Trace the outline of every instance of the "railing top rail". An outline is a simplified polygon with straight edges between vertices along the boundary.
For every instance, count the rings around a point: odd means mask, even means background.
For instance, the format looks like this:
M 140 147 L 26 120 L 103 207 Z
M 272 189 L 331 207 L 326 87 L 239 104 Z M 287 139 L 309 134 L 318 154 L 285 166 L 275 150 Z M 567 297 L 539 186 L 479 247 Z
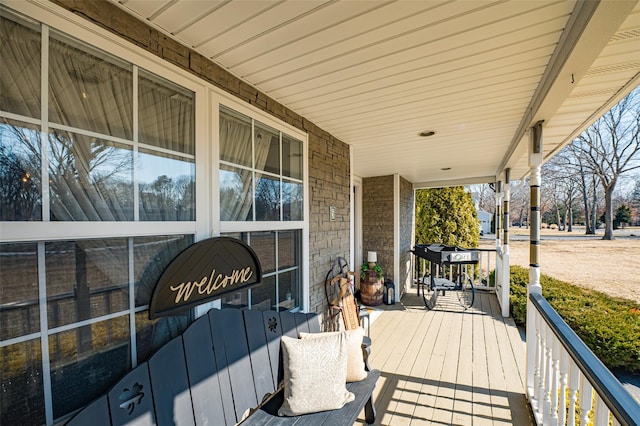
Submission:
M 616 419 L 623 425 L 638 425 L 640 421 L 640 406 L 624 388 L 610 371 L 593 353 L 560 316 L 541 294 L 532 294 L 528 297 L 543 317 L 579 368 L 608 407 Z

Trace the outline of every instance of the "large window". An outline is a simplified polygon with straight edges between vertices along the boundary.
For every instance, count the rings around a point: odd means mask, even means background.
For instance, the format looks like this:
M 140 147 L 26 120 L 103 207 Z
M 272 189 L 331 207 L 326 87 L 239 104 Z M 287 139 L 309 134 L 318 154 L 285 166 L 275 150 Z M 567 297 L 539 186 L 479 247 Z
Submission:
M 248 307 L 252 309 L 294 309 L 302 307 L 302 236 L 304 225 L 304 165 L 302 141 L 260 121 L 221 105 L 219 116 L 220 138 L 220 217 L 222 233 L 245 240 L 256 252 L 263 267 L 263 280 L 261 286 L 225 298 L 222 304 L 233 307 Z
M 181 331 L 191 321 L 190 314 L 149 321 L 148 306 L 157 278 L 172 259 L 194 241 L 194 233 L 186 232 L 184 222 L 195 222 L 195 93 L 148 71 L 0 6 L 0 221 L 22 231 L 14 240 L 0 236 L 0 424 L 53 424 L 106 391 L 126 371 L 149 357 L 159 346 Z M 95 226 L 73 227 L 80 222 L 95 222 Z M 149 222 L 146 231 L 137 235 L 137 228 Z

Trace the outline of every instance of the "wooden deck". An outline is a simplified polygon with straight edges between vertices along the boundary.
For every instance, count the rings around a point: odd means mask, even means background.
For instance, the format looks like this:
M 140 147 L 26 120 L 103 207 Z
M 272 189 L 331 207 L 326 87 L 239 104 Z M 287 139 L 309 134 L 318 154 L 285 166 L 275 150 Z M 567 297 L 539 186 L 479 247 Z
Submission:
M 533 425 L 524 392 L 525 347 L 518 330 L 510 318 L 502 319 L 496 297 L 487 293 L 478 293 L 472 308 L 464 312 L 457 301 L 440 297 L 434 310 L 428 312 L 414 291 L 404 296 L 401 304 L 380 307 L 383 311 L 371 325 L 372 348 L 370 362 L 372 367 L 382 371 L 374 394 L 377 413 L 377 424 L 390 425 Z M 358 423 L 365 424 L 362 417 Z

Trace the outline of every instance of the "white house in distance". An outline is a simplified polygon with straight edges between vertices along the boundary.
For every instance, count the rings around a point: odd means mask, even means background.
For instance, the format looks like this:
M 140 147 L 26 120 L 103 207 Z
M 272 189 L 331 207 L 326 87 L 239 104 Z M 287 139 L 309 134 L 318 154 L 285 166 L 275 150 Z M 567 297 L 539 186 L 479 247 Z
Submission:
M 479 227 L 481 234 L 487 234 L 491 233 L 491 226 L 492 214 L 483 210 L 479 206 L 479 194 L 476 192 L 472 192 L 471 195 L 476 209 L 479 222 Z

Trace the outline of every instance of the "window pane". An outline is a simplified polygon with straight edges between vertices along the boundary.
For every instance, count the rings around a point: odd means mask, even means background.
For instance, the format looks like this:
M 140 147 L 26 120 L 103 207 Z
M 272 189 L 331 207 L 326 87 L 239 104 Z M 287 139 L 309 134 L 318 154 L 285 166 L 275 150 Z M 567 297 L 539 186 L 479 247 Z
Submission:
M 49 326 L 52 328 L 125 310 L 129 307 L 128 296 L 128 251 L 126 239 L 107 239 L 103 240 L 82 240 L 74 242 L 49 242 L 45 244 L 47 287 L 47 306 Z
M 276 238 L 275 240 L 276 233 L 271 231 L 266 231 L 262 232 L 252 232 L 251 234 L 250 246 L 255 252 L 262 266 L 262 273 L 265 274 L 275 272 L 276 268 Z
M 283 221 L 303 221 L 303 184 L 284 180 L 283 181 L 282 195 L 283 199 Z
M 248 306 L 248 290 L 243 290 L 238 292 L 226 295 L 221 298 L 222 309 L 246 309 Z
M 223 107 L 220 112 L 220 160 L 248 167 L 252 167 L 252 140 L 251 119 L 247 117 Z
M 2 243 L 0 247 L 0 340 L 4 340 L 38 332 L 40 328 L 39 323 L 39 304 L 37 248 L 36 243 Z
M 49 336 L 49 353 L 51 364 L 51 379 L 54 417 L 57 418 L 86 405 L 106 391 L 131 368 L 130 351 L 129 315 L 125 315 L 111 320 L 104 321 Z
M 136 336 L 137 358 L 138 364 L 147 360 L 165 343 L 177 336 L 193 321 L 191 310 L 182 315 L 176 315 L 150 320 L 148 311 L 139 312 L 135 314 L 136 328 Z
M 0 425 L 39 425 L 45 423 L 43 379 L 40 339 L 35 339 L 0 348 Z
M 139 82 L 139 142 L 187 154 L 195 154 L 195 136 L 194 93 L 161 78 L 141 70 Z
M 302 142 L 283 134 L 283 145 L 282 149 L 283 165 L 283 169 L 282 174 L 285 176 L 291 177 L 295 179 L 303 179 L 303 157 Z
M 301 231 L 297 230 L 290 231 L 278 231 L 278 269 L 282 270 L 294 267 L 300 267 L 301 265 L 300 259 L 301 251 Z
M 225 221 L 248 221 L 252 220 L 253 216 L 252 208 L 253 204 L 253 191 L 252 187 L 253 181 L 251 171 L 223 165 L 221 165 L 219 174 L 220 196 L 220 220 Z
M 256 123 L 255 130 L 255 169 L 259 170 L 263 170 L 271 173 L 280 174 L 280 149 L 279 132 L 261 123 Z
M 40 33 L 38 27 L 23 22 L 9 13 L 6 9 L 2 8 L 0 19 L 0 67 L 0 110 L 36 118 L 40 118 L 41 114 L 40 100 L 41 46 Z
M 256 220 L 261 221 L 280 221 L 280 180 L 271 176 L 256 174 Z
M 279 291 L 278 300 L 280 310 L 290 310 L 297 306 L 301 306 L 300 275 L 299 273 L 300 269 L 296 267 L 296 269 L 284 272 L 279 274 Z
M 276 275 L 265 277 L 263 277 L 261 285 L 251 288 L 251 309 L 260 310 L 268 310 L 275 309 L 275 301 Z
M 144 150 L 140 150 L 138 163 L 140 188 L 139 192 L 140 200 L 140 221 L 195 221 L 195 161 L 180 157 Z
M 6 119 L 0 119 L 0 221 L 29 221 L 42 219 L 41 172 L 40 134 L 35 126 Z
M 70 132 L 52 131 L 49 136 L 50 145 L 49 162 L 51 205 L 51 221 L 133 221 L 133 175 L 132 171 L 133 161 L 133 152 L 131 147 Z
M 50 39 L 49 64 L 49 119 L 53 122 L 95 132 L 131 140 L 133 124 L 133 83 L 131 66 L 101 51 L 90 48 L 79 42 L 69 39 L 61 34 L 53 33 Z

